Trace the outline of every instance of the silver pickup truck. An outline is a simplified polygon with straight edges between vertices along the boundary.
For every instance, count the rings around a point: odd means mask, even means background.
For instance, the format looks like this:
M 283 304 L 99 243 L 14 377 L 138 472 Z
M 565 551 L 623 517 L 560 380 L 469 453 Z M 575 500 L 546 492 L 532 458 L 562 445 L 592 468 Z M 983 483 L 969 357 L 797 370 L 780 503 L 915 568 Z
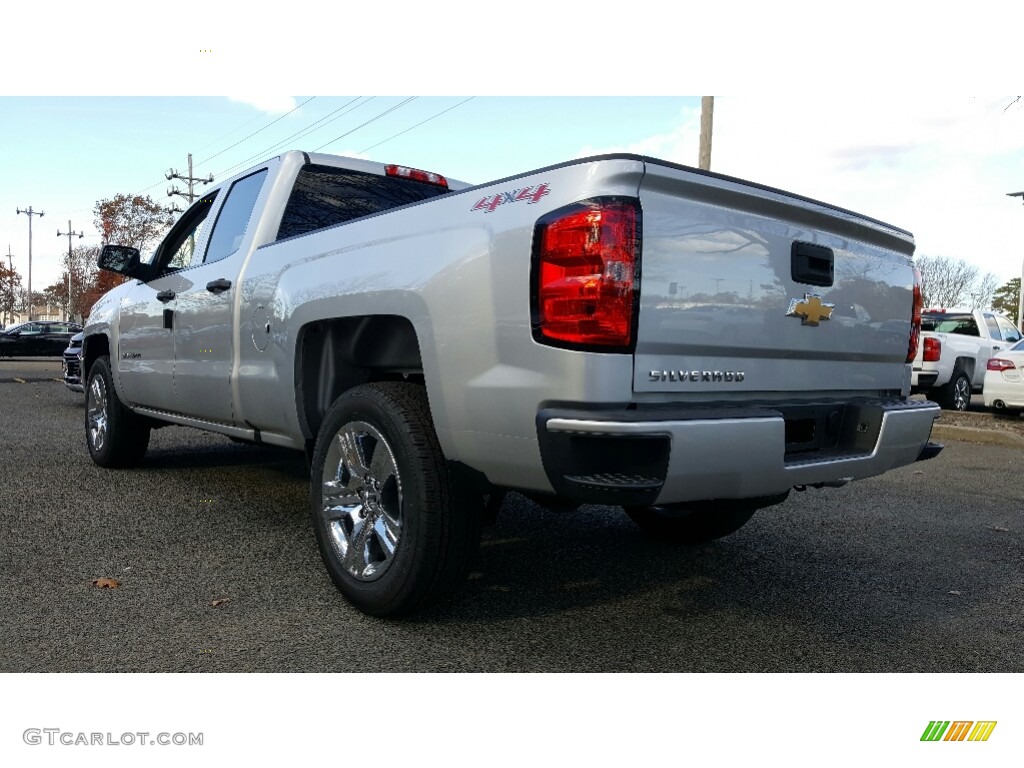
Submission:
M 933 456 L 942 448 L 928 441 L 937 405 L 907 399 L 920 322 L 920 293 L 910 233 L 854 213 L 767 187 L 646 157 L 622 154 L 585 158 L 473 187 L 416 169 L 293 150 L 229 179 L 186 211 L 148 261 L 132 248 L 107 244 L 98 265 L 131 278 L 93 306 L 82 347 L 88 449 L 101 467 L 127 467 L 143 460 L 151 429 L 175 423 L 306 452 L 311 466 L 310 504 L 314 529 L 327 571 L 346 598 L 368 614 L 407 614 L 447 593 L 464 578 L 486 519 L 509 489 L 556 507 L 590 503 L 620 506 L 653 536 L 691 544 L 736 531 L 757 509 L 782 502 L 792 488 L 835 487 Z

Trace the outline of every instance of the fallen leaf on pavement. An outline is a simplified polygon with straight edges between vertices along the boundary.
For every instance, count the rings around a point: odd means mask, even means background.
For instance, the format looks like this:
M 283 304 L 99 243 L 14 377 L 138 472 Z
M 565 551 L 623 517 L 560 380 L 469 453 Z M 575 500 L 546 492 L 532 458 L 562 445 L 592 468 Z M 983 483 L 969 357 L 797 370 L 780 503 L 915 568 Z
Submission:
M 215 608 L 219 607 L 228 603 L 232 601 L 232 598 L 226 597 L 224 598 L 219 598 L 211 601 L 210 605 Z
M 112 578 L 98 578 L 91 582 L 92 586 L 103 589 L 114 589 L 119 587 L 121 583 L 117 580 Z

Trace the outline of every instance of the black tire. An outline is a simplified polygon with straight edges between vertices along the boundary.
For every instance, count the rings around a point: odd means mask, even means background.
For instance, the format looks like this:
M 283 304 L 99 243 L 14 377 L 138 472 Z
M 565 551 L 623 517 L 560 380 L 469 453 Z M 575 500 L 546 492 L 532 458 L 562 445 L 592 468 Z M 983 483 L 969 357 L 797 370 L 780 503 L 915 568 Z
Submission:
M 465 578 L 479 544 L 482 515 L 482 496 L 472 492 L 450 472 L 435 434 L 424 389 L 416 384 L 386 382 L 361 385 L 343 395 L 329 408 L 319 433 L 311 464 L 311 509 L 313 525 L 322 559 L 334 583 L 347 600 L 366 614 L 382 617 L 396 617 L 418 611 L 452 592 Z M 325 501 L 325 490 L 334 495 L 334 504 Z
M 140 464 L 148 447 L 152 422 L 134 413 L 122 403 L 115 389 L 108 355 L 95 360 L 90 369 L 85 391 L 85 426 L 87 447 L 94 462 L 103 467 L 114 468 L 134 467 Z
M 660 541 L 673 544 L 697 545 L 721 538 L 738 530 L 751 519 L 756 511 L 765 507 L 780 503 L 787 498 L 788 493 L 780 496 L 738 500 L 717 500 L 645 507 L 624 507 L 625 512 L 646 534 Z
M 962 411 L 966 411 L 969 406 L 972 392 L 970 379 L 962 369 L 955 368 L 949 382 L 943 386 L 932 389 L 933 399 L 944 409 Z

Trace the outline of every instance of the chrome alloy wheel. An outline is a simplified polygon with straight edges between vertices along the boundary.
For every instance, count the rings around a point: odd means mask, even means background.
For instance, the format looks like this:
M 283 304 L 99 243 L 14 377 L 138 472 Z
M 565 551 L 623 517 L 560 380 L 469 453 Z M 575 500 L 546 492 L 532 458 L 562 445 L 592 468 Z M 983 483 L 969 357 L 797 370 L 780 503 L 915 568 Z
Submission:
M 343 567 L 355 578 L 362 581 L 373 581 L 381 577 L 392 564 L 402 529 L 402 495 L 401 480 L 392 450 L 380 432 L 366 422 L 354 421 L 346 424 L 337 432 L 327 451 L 322 478 L 322 517 L 329 539 Z
M 965 411 L 970 401 L 971 391 L 971 386 L 969 380 L 962 376 L 957 379 L 954 386 L 953 401 L 955 409 L 959 411 Z
M 107 444 L 109 419 L 108 410 L 108 395 L 106 385 L 102 376 L 96 375 L 93 379 L 89 387 L 86 406 L 88 423 L 88 442 L 95 453 L 101 452 Z

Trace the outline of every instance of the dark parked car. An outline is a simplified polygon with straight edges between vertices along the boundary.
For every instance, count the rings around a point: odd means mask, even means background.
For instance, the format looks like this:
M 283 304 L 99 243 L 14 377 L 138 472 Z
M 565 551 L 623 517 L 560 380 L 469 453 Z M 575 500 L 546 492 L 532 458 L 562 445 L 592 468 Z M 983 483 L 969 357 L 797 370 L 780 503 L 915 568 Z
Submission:
M 81 379 L 81 357 L 84 334 L 80 332 L 72 336 L 68 346 L 63 353 L 63 373 L 64 382 L 70 390 L 80 393 L 84 392 L 84 385 Z
M 74 323 L 51 321 L 31 321 L 14 326 L 0 333 L 0 356 L 61 356 L 66 348 L 72 336 L 82 330 L 82 326 Z

